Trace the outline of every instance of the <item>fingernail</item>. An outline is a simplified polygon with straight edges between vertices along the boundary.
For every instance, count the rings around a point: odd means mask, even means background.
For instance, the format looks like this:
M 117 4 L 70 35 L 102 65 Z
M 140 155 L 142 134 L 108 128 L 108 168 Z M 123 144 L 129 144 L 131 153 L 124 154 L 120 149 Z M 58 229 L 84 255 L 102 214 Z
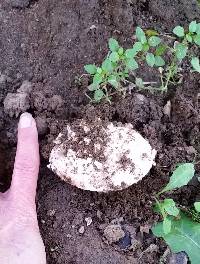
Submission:
M 22 128 L 28 128 L 32 126 L 32 119 L 33 119 L 31 114 L 27 113 L 25 113 L 21 115 L 19 123 L 19 127 Z

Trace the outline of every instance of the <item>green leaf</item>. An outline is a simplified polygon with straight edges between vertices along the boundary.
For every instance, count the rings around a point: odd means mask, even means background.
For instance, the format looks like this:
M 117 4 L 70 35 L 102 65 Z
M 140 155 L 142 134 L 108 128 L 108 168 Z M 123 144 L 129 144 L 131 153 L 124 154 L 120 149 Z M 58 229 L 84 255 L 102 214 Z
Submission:
M 136 36 L 139 41 L 143 44 L 147 42 L 147 41 L 144 31 L 143 32 L 142 28 L 138 27 L 136 29 Z
M 148 37 L 155 36 L 159 36 L 159 33 L 155 30 L 149 29 L 145 31 L 145 32 Z
M 184 37 L 185 34 L 184 29 L 184 28 L 180 26 L 176 26 L 173 30 L 173 32 L 176 36 L 180 37 Z
M 111 62 L 115 62 L 119 61 L 119 56 L 117 52 L 112 52 L 109 57 L 109 58 Z
M 168 215 L 170 215 L 176 217 L 179 215 L 179 209 L 177 208 L 175 203 L 173 199 L 165 199 L 161 205 Z
M 171 248 L 172 252 L 177 253 L 183 251 L 188 255 L 192 264 L 199 264 L 200 248 L 200 224 L 196 222 L 194 222 L 189 218 L 182 213 L 181 214 L 181 218 L 178 220 L 172 222 L 171 231 L 170 233 L 166 234 L 164 233 L 163 229 L 163 225 L 162 223 L 158 223 L 158 224 L 154 226 L 152 230 L 155 236 L 163 238 L 169 246 Z
M 122 54 L 123 56 L 124 50 L 121 46 L 118 51 L 118 53 L 121 57 Z
M 87 65 L 85 65 L 84 68 L 85 69 L 87 73 L 91 74 L 95 74 L 97 71 L 97 67 L 95 65 L 91 64 Z
M 98 67 L 97 69 L 97 73 L 100 74 L 102 74 L 102 70 L 103 71 L 101 67 Z
M 200 212 L 200 202 L 195 202 L 194 205 L 196 211 L 199 212 Z
M 148 43 L 144 43 L 146 44 L 143 44 L 143 51 L 145 52 L 149 51 L 150 47 Z
M 151 47 L 155 47 L 159 45 L 161 43 L 161 39 L 160 38 L 156 36 L 153 36 L 149 38 L 148 41 L 148 42 Z
M 165 65 L 165 63 L 164 59 L 160 56 L 155 56 L 155 65 L 159 67 L 161 67 Z
M 104 92 L 101 90 L 99 89 L 95 91 L 94 95 L 94 99 L 97 103 L 98 102 L 104 97 Z
M 189 32 L 194 33 L 195 31 L 196 33 L 197 25 L 196 21 L 192 21 L 189 25 Z
M 129 58 L 133 58 L 137 53 L 134 49 L 127 49 L 125 53 L 126 58 L 131 59 Z
M 110 38 L 109 41 L 109 49 L 114 52 L 119 50 L 120 47 L 118 41 L 113 38 Z
M 93 83 L 96 84 L 100 84 L 103 80 L 102 76 L 100 75 L 102 74 L 96 73 L 93 78 Z
M 191 64 L 194 70 L 200 73 L 200 63 L 199 58 L 195 57 L 193 57 L 191 61 Z
M 97 83 L 92 83 L 92 84 L 88 86 L 88 90 L 93 91 L 97 90 L 98 88 L 99 90 L 99 84 Z
M 197 35 L 200 35 L 200 23 L 198 23 L 197 26 L 196 31 Z
M 136 52 L 136 54 L 141 51 L 143 50 L 143 46 L 141 42 L 138 42 L 134 43 L 134 44 L 132 49 Z
M 176 56 L 179 61 L 180 59 L 180 61 L 186 57 L 188 48 L 187 46 L 181 43 L 178 43 L 175 47 Z
M 194 37 L 194 41 L 199 47 L 200 45 L 200 35 L 195 35 Z
M 137 69 L 138 68 L 138 64 L 134 58 L 128 60 L 126 65 L 129 70 L 133 70 L 133 71 Z
M 172 223 L 170 219 L 167 217 L 165 217 L 163 221 L 163 231 L 165 235 L 169 234 L 171 230 Z
M 117 89 L 119 86 L 119 82 L 117 80 L 116 76 L 112 75 L 114 76 L 110 76 L 108 79 L 108 83 L 109 83 L 114 87 Z
M 136 78 L 135 81 L 136 86 L 141 89 L 144 88 L 144 84 L 142 79 L 140 78 Z
M 105 72 L 109 72 L 109 73 L 113 71 L 113 69 L 112 62 L 108 59 L 106 59 L 102 64 L 102 68 Z
M 168 47 L 164 44 L 162 44 L 158 46 L 155 52 L 156 57 L 157 56 L 160 56 L 164 54 L 167 48 Z
M 191 43 L 192 43 L 193 40 L 191 35 L 190 34 L 186 34 L 186 40 Z
M 149 66 L 152 67 L 155 65 L 155 57 L 153 53 L 147 53 L 146 56 L 146 61 Z
M 195 172 L 193 163 L 185 163 L 177 167 L 170 178 L 170 180 L 166 187 L 162 190 L 159 194 L 169 191 L 173 190 L 174 189 L 179 188 L 188 184 L 188 183 L 193 177 Z

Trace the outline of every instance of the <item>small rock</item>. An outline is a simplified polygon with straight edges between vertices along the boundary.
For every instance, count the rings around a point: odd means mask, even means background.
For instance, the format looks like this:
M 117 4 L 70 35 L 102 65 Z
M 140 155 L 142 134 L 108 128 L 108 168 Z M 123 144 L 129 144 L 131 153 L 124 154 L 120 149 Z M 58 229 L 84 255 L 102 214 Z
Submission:
M 181 253 L 172 253 L 170 258 L 169 260 L 169 264 L 186 264 L 188 263 L 188 259 L 187 255 L 183 252 L 179 252 Z
M 12 116 L 18 117 L 20 113 L 22 113 L 26 111 L 30 108 L 30 99 L 28 94 L 24 93 L 8 93 L 5 99 L 4 100 L 4 109 L 5 113 L 9 115 L 10 117 L 14 117 Z
M 30 94 L 32 90 L 32 86 L 31 82 L 30 82 L 26 80 L 25 80 L 17 91 L 19 93 L 25 93 Z
M 48 100 L 42 92 L 36 92 L 32 95 L 33 101 L 33 107 L 37 109 L 38 111 L 42 112 L 42 111 L 47 109 L 48 107 Z
M 149 232 L 151 228 L 150 226 L 146 224 L 147 225 L 140 226 L 140 232 L 144 233 L 149 234 Z
M 167 102 L 163 109 L 163 113 L 169 117 L 170 119 L 171 113 L 171 109 L 172 105 L 171 107 L 171 101 L 167 101 Z
M 103 213 L 101 211 L 97 210 L 97 217 L 101 222 L 102 220 Z
M 10 0 L 11 6 L 15 8 L 23 8 L 28 7 L 29 3 L 30 5 L 30 0 Z
M 45 224 L 45 220 L 41 219 L 41 223 L 44 224 Z
M 80 234 L 84 234 L 85 230 L 85 227 L 83 226 L 81 226 L 78 231 Z
M 53 97 L 49 99 L 49 106 L 50 110 L 54 110 L 53 111 L 60 109 L 63 105 L 64 103 L 62 97 L 58 95 L 54 95 Z
M 117 225 L 111 224 L 113 225 L 109 225 L 105 228 L 104 232 L 104 236 L 110 244 L 113 243 L 117 242 L 125 236 L 125 233 L 122 228 L 121 225 Z
M 72 235 L 71 234 L 67 234 L 67 238 L 72 238 Z
M 42 118 L 38 116 L 38 117 L 35 118 L 38 132 L 39 135 L 45 135 L 47 131 L 48 128 L 47 123 L 45 118 Z
M 87 226 L 90 226 L 92 223 L 92 218 L 90 217 L 89 217 L 85 218 L 85 219 Z
M 53 208 L 51 211 L 50 209 L 47 213 L 48 216 L 54 216 L 56 212 Z

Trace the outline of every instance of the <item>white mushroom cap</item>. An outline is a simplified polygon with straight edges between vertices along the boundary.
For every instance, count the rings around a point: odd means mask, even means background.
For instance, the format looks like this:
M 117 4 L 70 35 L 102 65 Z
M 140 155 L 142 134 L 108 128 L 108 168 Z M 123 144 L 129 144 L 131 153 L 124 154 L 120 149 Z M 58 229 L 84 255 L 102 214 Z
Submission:
M 90 135 L 85 136 L 80 140 L 80 134 L 73 130 L 73 126 L 67 125 L 67 136 L 60 134 L 56 140 L 55 145 L 51 152 L 48 167 L 56 173 L 63 180 L 79 188 L 92 191 L 105 192 L 119 190 L 126 188 L 139 181 L 149 172 L 154 162 L 156 151 L 150 146 L 149 142 L 142 137 L 139 133 L 134 130 L 131 124 L 125 124 L 127 125 L 109 123 L 105 126 L 101 126 L 101 129 L 104 134 L 104 138 L 97 138 L 95 134 L 91 137 L 92 133 L 90 129 L 90 125 L 84 122 L 80 122 L 80 126 L 86 134 L 91 133 Z M 79 148 L 73 148 L 73 144 L 77 146 L 80 142 L 84 142 L 85 146 L 81 156 Z M 100 158 L 92 153 L 98 153 L 102 149 L 104 157 Z M 68 147 L 70 141 L 70 146 Z

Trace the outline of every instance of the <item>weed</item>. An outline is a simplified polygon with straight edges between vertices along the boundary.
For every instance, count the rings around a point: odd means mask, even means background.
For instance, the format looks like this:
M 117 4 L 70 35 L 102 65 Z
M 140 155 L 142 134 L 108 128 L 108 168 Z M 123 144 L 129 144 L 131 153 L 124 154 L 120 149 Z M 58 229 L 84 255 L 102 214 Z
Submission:
M 160 195 L 164 193 L 181 187 L 187 185 L 189 181 L 193 178 L 195 172 L 193 163 L 185 163 L 178 166 L 170 178 L 170 181 L 162 191 L 158 193 L 154 200 L 156 200 L 155 211 L 160 213 L 162 215 L 163 221 L 155 225 L 152 230 L 155 235 L 163 238 L 170 247 L 172 251 L 176 253 L 178 252 L 185 251 L 188 255 L 192 264 L 199 264 L 200 244 L 200 202 L 194 202 L 194 209 L 189 209 L 175 203 L 173 199 L 169 199 L 167 198 L 162 201 L 159 199 Z
M 87 65 L 85 67 L 86 72 L 92 76 L 92 83 L 88 88 L 94 98 L 89 98 L 94 102 L 100 102 L 103 98 L 111 103 L 112 96 L 117 93 L 121 93 L 124 97 L 126 95 L 127 85 L 130 84 L 130 76 L 133 76 L 135 81 L 132 83 L 133 87 L 137 87 L 140 89 L 156 90 L 157 91 L 166 92 L 170 84 L 177 84 L 177 79 L 180 72 L 180 67 L 186 58 L 190 60 L 192 71 L 200 73 L 200 63 L 199 58 L 193 55 L 193 49 L 200 46 L 200 24 L 193 20 L 186 31 L 182 26 L 177 26 L 172 30 L 176 37 L 165 35 L 163 38 L 159 37 L 159 33 L 154 30 L 144 30 L 137 26 L 135 36 L 136 41 L 131 48 L 125 49 L 119 45 L 118 41 L 113 38 L 109 39 L 109 51 L 103 63 L 99 67 L 93 64 Z M 161 80 L 160 82 L 160 86 L 156 87 L 155 83 L 144 82 L 141 78 L 137 76 L 137 69 L 145 63 L 151 68 L 157 68 Z M 168 39 L 164 41 L 166 37 Z

